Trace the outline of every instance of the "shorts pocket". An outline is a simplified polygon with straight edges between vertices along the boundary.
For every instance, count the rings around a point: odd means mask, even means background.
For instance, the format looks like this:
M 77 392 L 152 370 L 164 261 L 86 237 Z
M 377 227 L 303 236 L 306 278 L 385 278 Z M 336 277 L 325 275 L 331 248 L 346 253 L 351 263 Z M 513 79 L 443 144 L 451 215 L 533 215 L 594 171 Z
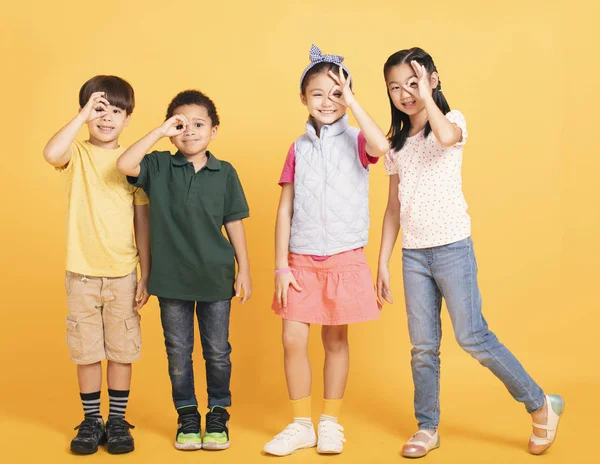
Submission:
M 66 340 L 70 355 L 73 360 L 80 358 L 82 354 L 82 338 L 78 322 L 67 318 L 66 321 L 66 325 L 67 329 L 66 334 Z
M 126 332 L 126 338 L 127 342 L 126 351 L 135 354 L 141 350 L 141 331 L 140 322 L 141 316 L 138 314 L 125 320 Z

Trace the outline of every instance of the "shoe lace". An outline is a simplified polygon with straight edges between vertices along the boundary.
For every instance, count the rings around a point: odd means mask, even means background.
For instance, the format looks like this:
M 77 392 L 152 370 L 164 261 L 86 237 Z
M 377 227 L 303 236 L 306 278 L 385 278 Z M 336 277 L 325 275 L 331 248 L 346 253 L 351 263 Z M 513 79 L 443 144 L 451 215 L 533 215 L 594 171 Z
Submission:
M 198 414 L 186 414 L 181 416 L 180 415 L 181 427 L 181 433 L 198 433 L 200 426 L 200 419 Z
M 74 430 L 78 430 L 78 437 L 91 437 L 95 434 L 95 430 L 97 426 L 98 420 L 91 418 L 85 418 L 79 425 L 74 428 Z
M 206 430 L 208 433 L 215 432 L 223 432 L 226 426 L 226 420 L 223 413 L 216 412 L 212 411 L 207 413 L 206 418 Z
M 339 440 L 344 442 L 346 441 L 343 432 L 344 428 L 339 424 L 332 421 L 328 420 L 326 421 L 322 421 L 319 425 L 319 437 L 322 439 L 328 439 Z
M 281 432 L 274 437 L 275 440 L 281 440 L 285 441 L 289 440 L 293 437 L 298 433 L 300 432 L 300 425 L 293 423 L 291 423 Z
M 136 427 L 129 423 L 123 418 L 110 418 L 108 422 L 107 427 L 110 431 L 112 435 L 126 435 L 129 429 L 133 429 Z

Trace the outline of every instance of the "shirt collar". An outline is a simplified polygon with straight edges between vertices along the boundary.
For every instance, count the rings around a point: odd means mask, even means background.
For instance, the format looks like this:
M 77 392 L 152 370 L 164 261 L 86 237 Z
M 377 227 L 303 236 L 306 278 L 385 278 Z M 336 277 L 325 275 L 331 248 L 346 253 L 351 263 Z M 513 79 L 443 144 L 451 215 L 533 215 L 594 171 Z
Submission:
M 332 124 L 330 125 L 324 125 L 321 129 L 320 134 L 320 139 L 322 139 L 336 136 L 342 134 L 349 128 L 348 115 L 344 113 L 344 116 Z M 316 134 L 316 130 L 314 126 L 312 117 L 306 122 L 306 132 L 310 137 L 311 139 L 315 140 L 319 139 Z
M 217 171 L 221 169 L 221 161 L 216 158 L 213 154 L 207 151 L 207 162 L 205 166 L 208 170 Z M 190 163 L 184 155 L 180 151 L 176 151 L 178 152 L 172 156 L 171 160 L 173 165 L 178 166 L 182 166 Z

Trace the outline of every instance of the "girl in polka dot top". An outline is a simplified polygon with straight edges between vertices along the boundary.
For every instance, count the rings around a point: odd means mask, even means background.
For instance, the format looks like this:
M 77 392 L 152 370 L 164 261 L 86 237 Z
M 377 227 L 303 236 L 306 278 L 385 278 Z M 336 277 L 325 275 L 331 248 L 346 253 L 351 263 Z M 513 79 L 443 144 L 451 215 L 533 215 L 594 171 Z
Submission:
M 432 57 L 419 47 L 393 53 L 385 63 L 384 72 L 393 119 L 389 133 L 390 150 L 386 157 L 385 170 L 390 176 L 389 198 L 384 220 L 377 283 L 378 296 L 381 302 L 392 302 L 390 282 L 389 262 L 398 233 L 402 228 L 402 262 L 405 298 L 410 339 L 413 346 L 411 363 L 415 393 L 414 404 L 419 430 L 403 447 L 402 454 L 407 457 L 420 457 L 439 446 L 438 430 L 440 411 L 439 406 L 441 321 L 440 317 L 441 305 L 444 297 L 459 345 L 501 380 L 514 398 L 523 404 L 533 420 L 533 431 L 529 443 L 529 451 L 534 454 L 541 454 L 553 443 L 564 402 L 559 395 L 546 395 L 514 356 L 489 329 L 482 312 L 482 302 L 477 282 L 477 266 L 471 238 L 470 220 L 462 190 L 461 169 L 463 148 L 468 136 L 465 118 L 459 110 L 451 110 L 441 88 L 441 81 Z

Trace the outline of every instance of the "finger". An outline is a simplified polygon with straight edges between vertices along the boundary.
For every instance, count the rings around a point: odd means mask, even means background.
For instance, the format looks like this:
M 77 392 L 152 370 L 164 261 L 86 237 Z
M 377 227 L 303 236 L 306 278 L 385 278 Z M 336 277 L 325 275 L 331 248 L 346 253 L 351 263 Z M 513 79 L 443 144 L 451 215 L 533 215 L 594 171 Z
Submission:
M 282 293 L 280 289 L 278 287 L 276 297 L 277 295 L 277 300 L 279 307 L 282 307 Z
M 95 101 L 98 103 L 102 103 L 108 106 L 110 104 L 108 100 L 102 97 L 98 97 Z
M 410 95 L 415 96 L 417 95 L 417 93 L 414 89 L 407 85 L 403 85 L 403 88 L 406 89 L 404 90 L 410 94 Z
M 382 303 L 384 301 L 382 292 L 383 292 L 382 286 L 381 282 L 378 282 L 377 285 L 377 296 L 378 300 Z
M 391 293 L 391 289 L 390 289 L 388 284 L 384 284 L 383 289 L 383 295 L 385 299 L 388 303 L 393 303 L 393 299 Z
M 241 302 L 242 304 L 246 302 L 250 297 L 251 293 L 251 289 L 247 288 L 244 286 L 243 285 L 244 295 Z
M 421 70 L 420 66 L 418 62 L 414 60 L 411 61 L 411 66 L 417 76 L 417 77 L 421 77 Z
M 302 289 L 295 279 L 295 278 L 292 277 L 292 281 L 291 279 L 290 283 L 296 291 L 302 291 Z
M 288 289 L 286 288 L 284 288 L 282 292 L 283 309 L 287 307 L 287 299 Z
M 142 309 L 141 308 L 148 302 L 150 295 L 146 293 L 145 294 L 138 304 L 137 303 L 136 310 Z
M 336 84 L 341 85 L 343 82 L 332 70 L 328 71 L 328 75 L 333 79 Z
M 349 74 L 347 79 L 344 83 L 344 89 L 350 88 L 351 78 L 351 74 L 350 76 Z
M 236 291 L 236 295 L 234 296 L 238 297 L 240 296 L 241 286 L 242 288 L 242 283 L 236 281 L 235 289 Z
M 328 95 L 328 98 L 333 99 L 335 99 L 334 98 L 339 100 L 339 97 L 337 97 L 333 94 L 338 93 L 343 93 L 340 85 L 336 84 L 331 89 Z

